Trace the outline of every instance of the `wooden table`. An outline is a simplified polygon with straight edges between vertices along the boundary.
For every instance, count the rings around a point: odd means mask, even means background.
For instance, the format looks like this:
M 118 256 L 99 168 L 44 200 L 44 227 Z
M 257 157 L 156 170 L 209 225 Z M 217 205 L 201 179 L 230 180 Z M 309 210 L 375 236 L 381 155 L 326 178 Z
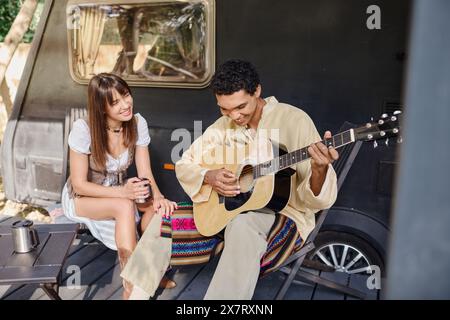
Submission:
M 79 228 L 79 224 L 44 224 L 40 225 L 33 225 L 38 233 L 40 241 L 40 245 L 35 249 L 27 253 L 15 253 L 13 247 L 13 242 L 10 225 L 0 225 L 0 284 L 27 284 L 38 283 L 48 296 L 54 300 L 61 300 L 59 293 L 62 271 L 67 255 Z

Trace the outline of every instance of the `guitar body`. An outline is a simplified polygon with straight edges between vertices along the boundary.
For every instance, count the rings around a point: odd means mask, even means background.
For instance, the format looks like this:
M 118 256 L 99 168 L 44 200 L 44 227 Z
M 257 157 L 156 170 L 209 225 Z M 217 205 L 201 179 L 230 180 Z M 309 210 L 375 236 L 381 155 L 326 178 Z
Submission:
M 203 236 L 209 236 L 219 233 L 234 217 L 243 212 L 257 210 L 266 207 L 278 212 L 286 206 L 289 200 L 293 174 L 295 170 L 288 168 L 275 174 L 267 175 L 254 179 L 253 175 L 254 165 L 273 159 L 275 155 L 279 156 L 287 152 L 269 140 L 260 138 L 249 144 L 241 147 L 235 147 L 223 146 L 215 148 L 204 156 L 202 167 L 211 170 L 224 168 L 234 173 L 238 177 L 241 193 L 234 197 L 223 197 L 213 190 L 212 191 L 208 202 L 194 203 L 194 218 L 197 229 Z

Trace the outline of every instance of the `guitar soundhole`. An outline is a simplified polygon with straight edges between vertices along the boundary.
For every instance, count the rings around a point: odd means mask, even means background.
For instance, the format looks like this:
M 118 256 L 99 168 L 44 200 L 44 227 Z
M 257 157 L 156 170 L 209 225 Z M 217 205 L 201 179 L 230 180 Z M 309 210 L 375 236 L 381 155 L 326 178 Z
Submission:
M 239 178 L 239 182 L 240 188 L 241 193 L 245 193 L 251 191 L 253 184 L 254 180 L 253 175 L 253 166 L 249 165 L 245 165 L 243 169 Z

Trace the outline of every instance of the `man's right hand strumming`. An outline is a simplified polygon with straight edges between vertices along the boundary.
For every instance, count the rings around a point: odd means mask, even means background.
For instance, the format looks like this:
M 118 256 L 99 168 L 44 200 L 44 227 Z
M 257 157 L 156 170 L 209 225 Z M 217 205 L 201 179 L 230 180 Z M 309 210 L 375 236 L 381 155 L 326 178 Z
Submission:
M 226 169 L 219 169 L 215 170 L 210 170 L 205 173 L 204 183 L 208 184 L 219 194 L 228 197 L 233 197 L 240 193 L 240 188 L 237 182 L 235 175 L 230 171 Z

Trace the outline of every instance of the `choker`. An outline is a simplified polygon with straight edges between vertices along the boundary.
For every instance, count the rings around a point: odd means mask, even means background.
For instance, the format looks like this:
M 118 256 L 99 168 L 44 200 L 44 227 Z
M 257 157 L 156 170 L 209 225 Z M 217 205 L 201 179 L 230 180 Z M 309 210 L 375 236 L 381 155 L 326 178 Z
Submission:
M 108 126 L 106 126 L 107 130 L 111 131 L 115 133 L 120 133 L 123 129 L 123 127 L 121 127 L 117 129 L 111 128 Z

